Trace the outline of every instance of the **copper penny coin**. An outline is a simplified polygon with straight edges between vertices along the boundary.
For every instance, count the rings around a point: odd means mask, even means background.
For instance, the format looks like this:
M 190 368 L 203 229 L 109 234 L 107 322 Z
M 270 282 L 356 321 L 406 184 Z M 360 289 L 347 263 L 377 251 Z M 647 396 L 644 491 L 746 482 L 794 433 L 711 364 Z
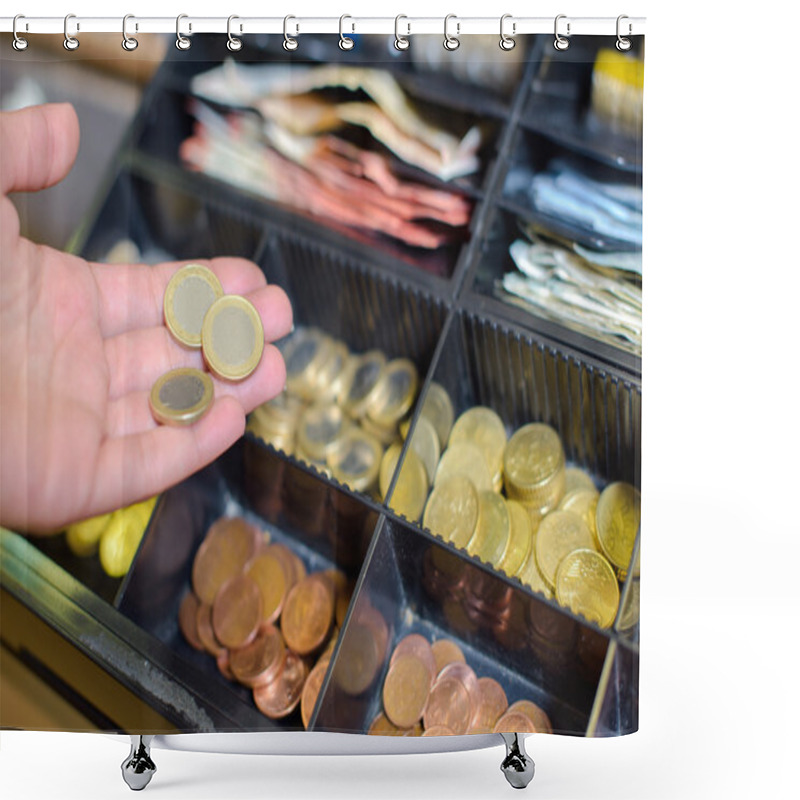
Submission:
M 435 736 L 450 735 L 455 735 L 453 730 L 444 725 L 437 725 L 430 728 L 425 729 L 421 736 L 426 737 Z
M 510 705 L 507 712 L 508 714 L 519 713 L 528 717 L 534 727 L 534 732 L 545 733 L 552 733 L 552 726 L 548 716 L 543 709 L 531 701 L 527 700 L 521 700 Z
M 481 702 L 481 695 L 477 677 L 474 671 L 468 665 L 458 662 L 454 662 L 444 667 L 437 677 L 437 684 L 440 680 L 453 678 L 460 681 L 467 692 L 470 701 L 471 711 L 467 726 L 473 717 Z M 451 725 L 449 726 L 456 730 L 455 726 Z
M 274 681 L 256 686 L 253 691 L 254 702 L 261 712 L 271 719 L 278 719 L 286 717 L 294 711 L 300 702 L 303 688 L 308 672 L 307 664 L 295 653 L 288 651 L 280 674 Z
M 303 579 L 292 588 L 286 598 L 282 614 L 281 625 L 285 640 L 289 648 L 299 655 L 307 655 L 319 649 L 324 643 L 330 630 L 334 613 L 334 604 L 333 595 L 327 582 L 312 574 Z
M 301 580 L 306 577 L 307 573 L 301 558 L 285 545 L 276 542 L 271 545 L 267 549 L 269 553 L 279 558 L 285 567 L 287 583 L 287 592 L 297 583 Z
M 465 734 L 468 730 L 472 715 L 472 706 L 469 694 L 463 683 L 455 677 L 445 678 L 440 677 L 432 688 L 423 717 L 423 723 L 426 730 L 442 725 L 447 727 L 455 734 Z
M 399 656 L 389 668 L 383 687 L 383 706 L 388 719 L 400 728 L 410 728 L 421 719 L 428 700 L 432 682 L 430 665 L 411 652 Z
M 496 723 L 493 730 L 494 733 L 535 733 L 536 729 L 533 723 L 527 715 L 517 712 L 506 712 Z
M 281 614 L 287 591 L 286 569 L 278 557 L 268 551 L 263 551 L 248 562 L 244 570 L 245 575 L 253 579 L 257 584 L 261 593 L 262 601 L 262 622 L 270 624 L 275 622 Z
M 436 678 L 436 661 L 430 644 L 426 638 L 419 634 L 409 634 L 402 639 L 396 646 L 392 654 L 390 661 L 390 666 L 399 658 L 406 654 L 413 654 L 427 665 L 431 674 L 431 682 Z
M 439 639 L 433 643 L 431 647 L 435 660 L 436 676 L 446 666 L 451 663 L 466 663 L 464 655 L 459 646 L 451 640 L 445 639 Z
M 200 604 L 193 592 L 189 591 L 184 597 L 181 602 L 179 610 L 178 619 L 180 629 L 184 637 L 191 646 L 195 649 L 201 651 L 205 650 L 202 640 L 200 640 L 197 629 L 197 612 Z
M 242 648 L 255 638 L 262 619 L 262 604 L 261 593 L 257 583 L 251 578 L 241 574 L 232 578 L 220 587 L 212 608 L 212 625 L 217 639 L 222 645 L 231 649 Z
M 221 674 L 228 680 L 234 682 L 236 679 L 230 667 L 230 653 L 227 649 L 223 648 L 217 656 L 217 666 Z
M 359 609 L 357 617 L 358 621 L 369 628 L 374 638 L 376 645 L 377 657 L 379 664 L 382 664 L 386 655 L 389 641 L 389 632 L 387 624 L 382 614 L 368 602 Z
M 223 518 L 214 523 L 209 530 L 206 538 L 200 546 L 193 562 L 192 583 L 194 590 L 200 601 L 211 606 L 221 585 L 241 572 L 245 564 L 254 554 L 258 546 L 258 535 L 254 527 L 241 518 Z
M 351 696 L 358 696 L 365 692 L 372 684 L 383 660 L 379 657 L 378 646 L 373 629 L 361 621 L 355 620 L 350 625 L 347 632 L 345 642 L 340 650 L 337 661 L 336 676 L 337 686 L 345 693 Z
M 403 736 L 408 735 L 413 733 L 414 728 L 406 729 L 401 729 L 394 725 L 382 711 L 375 718 L 370 725 L 368 731 L 368 735 L 382 735 Z
M 480 702 L 478 708 L 471 721 L 469 729 L 469 733 L 492 733 L 497 720 L 508 710 L 508 703 L 506 695 L 501 685 L 494 679 L 487 677 L 480 677 L 478 681 L 480 696 Z
M 230 651 L 230 667 L 237 680 L 247 686 L 252 687 L 258 684 L 271 682 L 278 674 L 285 656 L 285 645 L 280 631 L 272 625 L 262 625 L 254 639 L 244 647 Z
M 198 606 L 197 613 L 197 630 L 198 638 L 202 644 L 205 650 L 215 657 L 220 653 L 223 648 L 216 638 L 213 628 L 212 621 L 212 606 L 202 603 Z
M 301 715 L 304 728 L 308 729 L 310 720 L 317 702 L 328 667 L 330 663 L 330 658 L 324 658 L 319 660 L 310 672 L 306 680 L 302 691 L 301 700 Z

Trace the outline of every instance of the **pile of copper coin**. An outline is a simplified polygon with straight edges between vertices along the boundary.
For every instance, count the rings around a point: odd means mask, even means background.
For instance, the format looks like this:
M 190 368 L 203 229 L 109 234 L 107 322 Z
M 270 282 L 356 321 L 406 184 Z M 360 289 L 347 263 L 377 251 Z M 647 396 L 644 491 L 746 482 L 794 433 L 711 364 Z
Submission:
M 308 574 L 301 558 L 285 545 L 271 542 L 268 534 L 241 517 L 223 517 L 211 525 L 193 561 L 192 588 L 183 598 L 179 612 L 179 625 L 184 636 L 191 646 L 215 657 L 220 671 L 228 680 L 236 681 L 252 689 L 255 706 L 270 719 L 284 719 L 300 706 L 303 726 L 308 727 L 352 593 L 352 587 L 342 572 L 332 569 Z
M 379 735 L 412 735 L 430 736 L 509 732 L 553 732 L 547 713 L 530 700 L 522 699 L 510 705 L 503 687 L 494 678 L 480 677 L 467 664 L 463 652 L 455 642 L 441 638 L 432 644 L 421 634 L 410 634 L 401 640 L 392 653 L 382 692 L 383 711 L 371 722 L 369 733 Z

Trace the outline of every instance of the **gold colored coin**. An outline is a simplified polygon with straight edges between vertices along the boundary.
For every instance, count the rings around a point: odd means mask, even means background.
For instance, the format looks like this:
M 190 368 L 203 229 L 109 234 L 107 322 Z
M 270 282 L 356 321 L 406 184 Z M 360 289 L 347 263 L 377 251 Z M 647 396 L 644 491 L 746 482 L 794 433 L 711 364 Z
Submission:
M 259 364 L 264 348 L 264 331 L 260 316 L 250 301 L 238 295 L 225 295 L 214 302 L 205 315 L 202 330 L 202 343 L 203 355 L 206 363 L 214 374 L 221 378 L 233 381 L 239 381 L 251 374 Z
M 384 354 L 376 349 L 353 358 L 352 374 L 346 394 L 342 400 L 342 406 L 347 413 L 356 420 L 363 417 L 369 408 L 373 406 L 380 391 L 381 384 L 386 368 L 386 358 Z
M 410 411 L 416 396 L 419 380 L 417 369 L 413 362 L 404 358 L 398 358 L 391 361 L 387 364 L 375 397 L 367 412 L 372 421 L 383 427 L 392 427 Z
M 563 495 L 565 483 L 565 457 L 561 442 L 555 430 L 549 426 L 541 423 L 532 423 L 517 430 L 509 440 L 504 455 L 503 466 L 506 489 L 509 496 L 527 505 L 538 507 L 543 515 L 555 507 Z
M 202 339 L 201 334 L 205 316 L 212 304 L 224 295 L 224 291 L 216 275 L 207 267 L 197 264 L 189 264 L 179 269 L 171 278 L 166 287 L 164 299 L 164 315 L 166 324 L 172 335 L 181 343 L 192 348 L 200 348 Z
M 544 517 L 537 531 L 535 541 L 535 554 L 536 562 L 542 575 L 550 587 L 554 590 L 557 569 L 562 559 L 574 550 L 583 548 L 593 550 L 594 546 L 591 534 L 587 526 L 579 516 L 569 511 L 554 511 Z
M 460 474 L 441 481 L 435 486 L 428 499 L 423 516 L 423 525 L 437 535 L 459 547 L 465 547 L 472 537 L 478 521 L 479 508 L 477 491 L 469 479 Z
M 325 402 L 310 406 L 303 413 L 298 423 L 297 440 L 298 451 L 302 451 L 315 461 L 325 463 L 327 455 L 338 440 L 342 438 L 352 424 L 338 405 Z
M 214 397 L 213 382 L 207 373 L 193 368 L 178 368 L 165 373 L 156 380 L 150 392 L 149 401 L 151 412 L 158 423 L 176 426 L 190 425 L 200 419 L 211 407 Z
M 425 467 L 428 483 L 432 484 L 441 454 L 438 436 L 431 422 L 426 418 L 420 416 L 417 420 L 410 442 L 411 447 L 420 459 Z M 408 436 L 409 424 L 407 423 L 405 427 L 401 425 L 401 433 L 404 439 Z
M 428 484 L 424 466 L 412 449 L 408 449 L 395 486 L 389 504 L 394 511 L 406 517 L 409 521 L 417 522 L 421 516 L 428 494 Z M 379 481 L 381 496 L 385 499 L 402 450 L 402 445 L 394 444 L 388 448 L 381 462 Z
M 520 581 L 535 591 L 542 594 L 548 598 L 552 598 L 554 593 L 543 577 L 536 563 L 535 546 L 536 536 L 534 535 L 530 552 L 516 574 Z
M 97 551 L 100 539 L 111 520 L 113 514 L 109 513 L 87 519 L 69 526 L 66 531 L 66 542 L 70 549 L 76 556 L 83 557 L 94 555 Z
M 111 520 L 100 538 L 99 547 L 99 557 L 101 565 L 108 575 L 115 578 L 124 576 L 128 572 L 141 540 L 143 531 L 132 525 L 120 510 L 112 514 Z
M 510 520 L 510 533 L 508 545 L 496 567 L 511 576 L 515 575 L 525 562 L 532 548 L 533 530 L 529 515 L 523 506 L 514 500 L 505 500 Z
M 637 577 L 633 577 L 628 591 L 618 627 L 620 631 L 625 632 L 631 631 L 639 621 L 640 605 L 640 579 Z
M 393 425 L 387 428 L 382 427 L 368 416 L 364 416 L 358 422 L 362 429 L 374 437 L 385 446 L 395 443 L 398 439 L 397 432 L 397 426 Z
M 616 616 L 619 604 L 619 588 L 613 568 L 603 556 L 593 550 L 577 549 L 565 556 L 560 563 L 556 575 L 556 597 L 559 603 L 604 628 L 610 627 Z
M 599 494 L 595 488 L 590 489 L 577 489 L 565 494 L 558 506 L 559 510 L 571 511 L 578 514 L 586 524 L 592 535 L 595 545 L 595 549 L 599 549 L 599 542 L 597 537 L 596 518 L 596 510 Z
M 493 409 L 483 406 L 475 406 L 462 413 L 453 425 L 448 442 L 448 447 L 461 441 L 477 445 L 483 454 L 494 484 L 496 484 L 495 476 L 502 475 L 503 455 L 507 440 L 505 427 L 499 415 Z
M 454 419 L 454 410 L 449 394 L 440 384 L 432 381 L 429 385 L 420 413 L 424 417 L 430 421 L 437 433 L 441 450 L 447 446 Z
M 596 490 L 594 482 L 590 474 L 584 470 L 576 467 L 567 467 L 565 477 L 565 495 L 573 491 L 579 489 Z
M 478 520 L 475 531 L 467 545 L 467 551 L 472 555 L 480 558 L 489 564 L 496 565 L 501 559 L 507 548 L 510 538 L 510 517 L 504 497 L 490 490 L 478 492 L 479 509 Z
M 628 569 L 632 555 L 635 540 L 640 524 L 640 513 L 641 497 L 639 491 L 626 482 L 616 482 L 607 486 L 600 495 L 597 505 L 597 533 L 602 551 L 614 567 L 623 571 Z
M 383 450 L 379 442 L 372 436 L 357 427 L 352 427 L 335 444 L 328 454 L 327 459 L 333 477 L 357 491 L 369 493 L 377 484 Z
M 478 491 L 492 490 L 493 486 L 490 473 L 483 456 L 482 452 L 476 445 L 464 442 L 460 442 L 447 447 L 440 460 L 435 474 L 434 485 L 438 485 L 442 481 L 457 475 L 462 475 L 470 480 Z
M 394 725 L 402 729 L 412 728 L 421 718 L 427 702 L 431 687 L 432 679 L 428 666 L 414 654 L 410 653 L 399 656 L 390 667 L 385 680 L 383 690 L 383 704 L 385 714 Z

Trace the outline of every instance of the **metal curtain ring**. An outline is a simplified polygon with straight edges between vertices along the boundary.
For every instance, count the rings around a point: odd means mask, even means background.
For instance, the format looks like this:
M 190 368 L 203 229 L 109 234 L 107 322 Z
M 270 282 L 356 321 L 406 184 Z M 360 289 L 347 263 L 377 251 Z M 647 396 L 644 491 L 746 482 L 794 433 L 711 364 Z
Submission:
M 616 31 L 617 35 L 616 48 L 622 52 L 630 50 L 631 46 L 631 42 L 629 38 L 621 36 L 620 29 L 621 31 L 621 21 L 629 19 L 626 15 L 620 15 L 617 19 Z M 632 26 L 630 22 L 628 24 L 628 34 L 632 34 Z
M 289 20 L 295 20 L 295 16 L 288 15 L 284 18 L 283 33 L 284 37 L 283 48 L 288 51 L 293 51 L 297 49 L 298 45 L 297 39 L 293 38 L 288 35 L 287 27 Z
M 13 40 L 12 45 L 16 51 L 24 51 L 28 46 L 28 41 L 17 34 L 17 22 L 21 19 L 25 19 L 24 15 L 19 14 L 14 17 L 12 29 L 13 35 Z
M 127 26 L 127 21 L 130 19 L 135 19 L 134 15 L 128 14 L 123 17 L 122 30 L 123 39 L 121 45 L 126 51 L 134 51 L 138 46 L 138 40 L 133 37 L 129 37 L 126 30 Z
M 445 17 L 444 24 L 444 36 L 443 47 L 449 51 L 455 51 L 460 45 L 460 40 L 455 36 L 451 36 L 448 32 L 448 24 L 450 19 L 457 19 L 456 14 L 449 14 Z M 456 26 L 456 32 L 459 33 L 459 24 L 457 21 Z
M 234 37 L 231 32 L 231 24 L 234 19 L 239 19 L 239 17 L 235 15 L 231 15 L 228 19 L 227 26 L 227 30 L 228 40 L 226 45 L 230 52 L 238 52 L 242 47 L 242 43 L 241 39 Z M 240 24 L 240 33 L 243 27 Z
M 175 44 L 176 48 L 182 51 L 188 50 L 191 46 L 191 40 L 181 34 L 180 29 L 180 24 L 182 19 L 188 18 L 188 14 L 179 14 L 176 19 L 176 40 Z M 188 29 L 191 31 L 191 22 Z
M 512 18 L 512 14 L 503 14 L 500 20 L 500 38 L 499 45 L 502 50 L 509 51 L 515 47 L 516 41 L 511 37 L 504 33 L 504 26 L 505 20 Z M 512 22 L 512 33 L 516 33 L 516 26 L 514 22 Z
M 559 20 L 568 18 L 564 14 L 560 14 L 555 17 L 554 29 L 555 37 L 554 45 L 555 49 L 562 51 L 567 50 L 570 44 L 569 39 L 560 35 L 558 29 Z M 570 23 L 567 21 L 567 36 L 570 36 Z
M 409 39 L 399 34 L 399 21 L 402 19 L 407 19 L 407 15 L 398 15 L 395 19 L 395 37 L 394 46 L 399 51 L 404 51 L 408 49 L 410 44 Z M 410 35 L 410 25 L 407 23 L 407 35 Z
M 69 35 L 68 30 L 68 24 L 70 19 L 73 19 L 77 16 L 74 14 L 69 14 L 65 16 L 64 23 L 64 40 L 63 45 L 66 50 L 73 51 L 79 47 L 79 43 L 78 39 Z
M 353 19 L 350 15 L 345 14 L 340 17 L 339 24 L 339 33 L 340 37 L 339 44 L 340 49 L 347 51 L 351 50 L 354 46 L 354 39 L 344 36 L 343 31 L 343 24 L 345 19 Z

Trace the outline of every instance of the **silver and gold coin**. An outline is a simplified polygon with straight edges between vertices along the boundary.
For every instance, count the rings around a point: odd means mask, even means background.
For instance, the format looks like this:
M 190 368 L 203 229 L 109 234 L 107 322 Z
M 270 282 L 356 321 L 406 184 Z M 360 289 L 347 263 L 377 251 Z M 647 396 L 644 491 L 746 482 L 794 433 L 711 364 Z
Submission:
M 351 375 L 348 386 L 342 400 L 342 407 L 353 419 L 361 419 L 375 402 L 379 394 L 382 380 L 386 367 L 386 356 L 378 350 L 371 350 L 359 356 L 353 357 L 350 367 Z
M 328 336 L 318 329 L 302 327 L 294 331 L 291 336 L 280 344 L 280 349 L 284 359 L 286 370 L 286 384 L 288 392 L 306 400 L 314 399 L 314 388 L 317 382 L 317 376 L 331 354 L 331 344 Z
M 165 322 L 172 335 L 185 346 L 193 348 L 200 348 L 202 343 L 202 330 L 205 317 L 214 302 L 223 297 L 224 291 L 218 278 L 209 268 L 199 264 L 189 264 L 179 269 L 171 278 L 166 287 L 164 298 L 164 314 Z
M 374 399 L 367 411 L 368 417 L 375 423 L 383 428 L 393 428 L 410 410 L 416 397 L 419 380 L 417 369 L 413 362 L 404 358 L 399 358 L 388 361 Z
M 264 348 L 264 332 L 261 319 L 255 307 L 244 297 L 237 295 L 225 295 L 214 302 L 208 310 L 202 325 L 202 346 L 204 359 L 210 370 L 219 377 L 227 380 L 238 381 L 250 375 L 259 364 Z
M 333 476 L 339 481 L 356 491 L 369 492 L 377 487 L 378 478 L 383 449 L 379 442 L 372 436 L 355 426 L 349 429 L 335 444 L 327 455 L 327 462 Z
M 328 454 L 339 440 L 353 424 L 338 406 L 327 401 L 308 406 L 300 417 L 297 429 L 297 448 L 309 456 L 311 460 L 322 463 L 326 463 Z
M 149 403 L 153 416 L 159 423 L 174 426 L 182 426 L 192 424 L 201 418 L 210 408 L 214 398 L 213 382 L 208 374 L 193 368 L 178 368 L 168 372 L 158 378 L 151 389 Z

